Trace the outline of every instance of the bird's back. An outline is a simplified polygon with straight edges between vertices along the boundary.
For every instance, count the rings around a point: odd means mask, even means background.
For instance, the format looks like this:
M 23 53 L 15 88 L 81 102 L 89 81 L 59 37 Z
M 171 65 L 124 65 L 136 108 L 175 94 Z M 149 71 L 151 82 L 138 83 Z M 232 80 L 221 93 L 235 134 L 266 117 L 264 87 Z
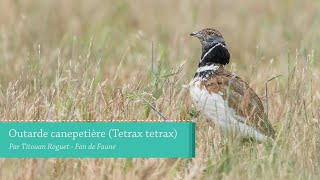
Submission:
M 219 125 L 224 129 L 230 129 L 235 124 L 240 127 L 241 131 L 249 131 L 241 134 L 246 134 L 246 136 L 270 136 L 274 138 L 275 132 L 265 115 L 263 105 L 257 94 L 250 88 L 248 84 L 239 77 L 227 71 L 221 66 L 217 70 L 204 80 L 200 78 L 194 82 L 190 90 L 193 101 L 197 104 L 197 108 L 204 113 L 207 119 L 217 119 Z M 229 115 L 225 115 L 227 111 Z M 264 137 L 257 139 L 265 139 Z
M 241 116 L 239 117 L 244 117 L 246 121 L 244 123 L 248 124 L 248 125 L 257 129 L 262 133 L 268 136 L 274 137 L 275 133 L 273 129 L 264 112 L 264 108 L 262 103 L 259 97 L 248 84 L 239 77 L 227 71 L 221 67 L 204 83 L 205 87 L 208 91 L 213 93 L 216 92 L 222 92 L 223 96 L 223 99 L 227 100 L 227 103 L 230 109 L 234 110 L 236 115 Z

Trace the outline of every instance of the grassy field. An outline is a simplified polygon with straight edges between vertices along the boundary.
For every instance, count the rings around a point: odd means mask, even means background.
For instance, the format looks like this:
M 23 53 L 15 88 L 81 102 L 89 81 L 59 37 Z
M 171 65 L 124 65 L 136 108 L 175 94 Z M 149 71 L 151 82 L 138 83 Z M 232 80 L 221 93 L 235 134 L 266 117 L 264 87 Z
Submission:
M 231 53 L 231 63 L 226 67 L 246 80 L 262 99 L 266 107 L 265 83 L 269 79 L 280 74 L 280 77 L 268 83 L 268 92 L 269 117 L 278 134 L 274 147 L 267 144 L 244 143 L 234 140 L 221 138 L 215 128 L 208 125 L 201 114 L 197 119 L 196 158 L 192 159 L 0 159 L 0 179 L 205 179 L 318 179 L 320 175 L 320 72 L 319 53 L 320 41 L 320 1 L 307 0 L 259 1 L 252 0 L 234 1 L 230 0 L 220 1 L 170 0 L 148 1 L 102 1 L 28 0 L 22 1 L 0 0 L 0 119 L 27 120 L 100 120 L 129 119 L 139 120 L 162 119 L 141 100 L 141 96 L 156 105 L 158 109 L 171 119 L 190 119 L 189 111 L 193 109 L 186 86 L 194 74 L 200 55 L 200 43 L 195 39 L 188 36 L 190 32 L 207 27 L 216 28 L 222 32 Z

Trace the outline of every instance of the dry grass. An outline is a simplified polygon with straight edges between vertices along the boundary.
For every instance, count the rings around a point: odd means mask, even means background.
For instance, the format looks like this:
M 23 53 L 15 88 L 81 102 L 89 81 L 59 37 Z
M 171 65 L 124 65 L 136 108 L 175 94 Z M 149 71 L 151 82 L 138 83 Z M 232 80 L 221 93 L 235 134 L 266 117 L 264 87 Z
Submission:
M 138 96 L 142 96 L 153 102 L 171 119 L 190 119 L 188 112 L 192 106 L 187 89 L 183 88 L 193 76 L 200 54 L 199 42 L 187 36 L 190 32 L 206 27 L 214 27 L 220 30 L 224 36 L 232 54 L 231 64 L 227 67 L 242 77 L 255 89 L 265 102 L 265 81 L 276 75 L 283 75 L 269 83 L 269 116 L 278 134 L 275 146 L 264 144 L 242 143 L 228 139 L 221 139 L 218 133 L 205 122 L 202 116 L 197 118 L 197 145 L 196 158 L 192 159 L 0 159 L 0 179 L 247 179 L 317 179 L 320 175 L 320 124 L 319 57 L 320 1 L 307 0 L 303 1 L 256 1 L 252 0 L 236 1 L 227 0 L 218 2 L 204 1 L 96 1 L 67 1 L 61 0 L 49 1 L 31 0 L 19 1 L 1 0 L 0 8 L 0 118 L 20 120 L 29 119 L 62 120 L 77 119 L 89 120 L 100 119 L 162 119 L 148 108 Z M 151 55 L 152 42 L 154 46 L 154 65 L 152 70 Z

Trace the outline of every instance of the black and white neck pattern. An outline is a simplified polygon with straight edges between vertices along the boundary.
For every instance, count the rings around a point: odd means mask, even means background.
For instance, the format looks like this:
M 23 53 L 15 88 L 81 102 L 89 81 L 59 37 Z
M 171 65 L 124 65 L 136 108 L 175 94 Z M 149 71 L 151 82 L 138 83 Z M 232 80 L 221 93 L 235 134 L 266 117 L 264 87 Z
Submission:
M 208 80 L 209 77 L 214 74 L 216 70 L 218 70 L 221 65 L 219 64 L 209 64 L 211 65 L 206 65 L 198 67 L 196 72 L 194 78 L 200 78 L 200 80 L 204 81 Z
M 214 41 L 214 42 L 203 44 L 203 46 L 201 58 L 199 63 L 198 68 L 194 77 L 196 78 L 197 77 L 201 79 L 202 81 L 206 81 L 210 76 L 214 74 L 217 69 L 221 66 L 226 64 L 230 62 L 229 61 L 230 55 L 224 42 L 225 41 Z

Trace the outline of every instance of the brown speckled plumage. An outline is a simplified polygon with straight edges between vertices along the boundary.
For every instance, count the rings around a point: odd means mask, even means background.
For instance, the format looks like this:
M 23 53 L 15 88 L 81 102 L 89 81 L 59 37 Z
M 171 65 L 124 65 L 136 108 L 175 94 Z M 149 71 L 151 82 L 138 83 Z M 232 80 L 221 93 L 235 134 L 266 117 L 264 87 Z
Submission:
M 210 93 L 215 93 L 222 92 L 224 100 L 228 100 L 229 107 L 235 110 L 237 115 L 242 116 L 240 117 L 245 117 L 246 121 L 245 123 L 250 126 L 258 130 L 262 133 L 269 136 L 273 137 L 275 136 L 275 132 L 272 127 L 270 123 L 267 119 L 265 114 L 263 105 L 260 99 L 256 93 L 251 89 L 247 83 L 243 81 L 240 77 L 234 75 L 227 71 L 221 66 L 218 70 L 215 71 L 214 75 L 210 76 L 207 81 L 204 82 L 203 85 Z

